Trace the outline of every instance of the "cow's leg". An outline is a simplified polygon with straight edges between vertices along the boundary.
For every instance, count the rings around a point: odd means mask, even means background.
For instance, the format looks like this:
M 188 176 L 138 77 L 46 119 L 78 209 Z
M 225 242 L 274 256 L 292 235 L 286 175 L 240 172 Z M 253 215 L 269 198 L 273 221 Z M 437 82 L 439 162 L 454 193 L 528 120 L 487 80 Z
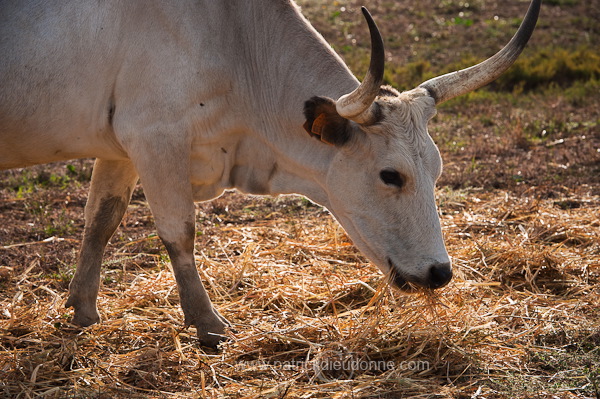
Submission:
M 87 326 L 99 322 L 100 318 L 96 306 L 100 280 L 100 269 L 104 250 L 110 238 L 120 223 L 130 201 L 131 195 L 138 178 L 135 169 L 130 161 L 111 161 L 96 159 L 92 175 L 90 192 L 85 209 L 85 226 L 83 242 L 80 252 L 76 271 L 69 287 L 70 294 L 65 306 L 74 306 L 73 323 L 83 326 Z
M 215 347 L 225 339 L 225 327 L 230 325 L 214 308 L 202 283 L 195 265 L 194 254 L 195 222 L 195 211 L 188 165 L 189 160 L 183 150 L 170 153 L 145 152 L 145 155 L 154 154 L 138 161 L 136 165 L 140 175 L 140 179 L 150 207 L 154 216 L 158 233 L 166 248 L 170 257 L 179 293 L 181 306 L 184 314 L 186 327 L 192 325 L 196 327 L 198 336 L 202 344 L 209 347 Z

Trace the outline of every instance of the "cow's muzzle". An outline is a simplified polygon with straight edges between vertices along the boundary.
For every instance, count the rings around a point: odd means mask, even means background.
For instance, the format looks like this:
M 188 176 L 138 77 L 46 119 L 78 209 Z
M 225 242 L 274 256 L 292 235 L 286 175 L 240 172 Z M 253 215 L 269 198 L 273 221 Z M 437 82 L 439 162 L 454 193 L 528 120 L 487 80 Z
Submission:
M 388 264 L 390 267 L 390 281 L 392 285 L 404 292 L 413 292 L 421 288 L 432 289 L 440 288 L 448 284 L 452 278 L 453 275 L 451 263 L 447 262 L 442 263 L 436 262 L 429 266 L 428 272 L 426 278 L 419 278 L 402 275 L 394 265 L 392 261 L 388 259 Z

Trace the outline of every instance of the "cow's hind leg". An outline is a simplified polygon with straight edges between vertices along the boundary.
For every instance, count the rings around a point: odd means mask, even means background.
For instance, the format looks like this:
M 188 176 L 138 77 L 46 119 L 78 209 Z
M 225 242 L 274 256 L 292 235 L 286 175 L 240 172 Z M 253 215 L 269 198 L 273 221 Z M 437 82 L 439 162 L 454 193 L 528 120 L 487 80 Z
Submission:
M 86 326 L 99 322 L 100 320 L 96 304 L 100 280 L 100 269 L 104 250 L 110 238 L 120 223 L 130 201 L 132 192 L 138 178 L 135 169 L 130 161 L 110 161 L 98 159 L 95 163 L 92 175 L 90 192 L 85 209 L 85 228 L 83 241 L 79 256 L 76 272 L 69 286 L 69 297 L 66 303 L 66 307 L 74 306 L 74 316 L 72 322 L 77 325 Z

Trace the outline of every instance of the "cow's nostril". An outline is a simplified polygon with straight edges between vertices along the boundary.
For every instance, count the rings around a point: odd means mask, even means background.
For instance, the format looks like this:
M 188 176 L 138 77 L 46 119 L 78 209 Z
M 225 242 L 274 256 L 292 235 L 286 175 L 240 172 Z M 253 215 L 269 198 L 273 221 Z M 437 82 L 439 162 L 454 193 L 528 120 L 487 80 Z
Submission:
M 442 287 L 448 283 L 452 278 L 452 271 L 451 264 L 448 262 L 444 263 L 437 263 L 431 266 L 429 270 L 429 274 L 428 287 L 433 289 Z

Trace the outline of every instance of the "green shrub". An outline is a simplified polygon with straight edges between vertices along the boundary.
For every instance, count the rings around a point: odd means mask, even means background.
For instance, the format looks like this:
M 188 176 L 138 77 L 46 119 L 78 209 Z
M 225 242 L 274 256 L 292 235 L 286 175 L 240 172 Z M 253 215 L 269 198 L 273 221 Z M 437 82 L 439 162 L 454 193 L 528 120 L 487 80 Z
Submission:
M 596 80 L 600 78 L 600 54 L 588 48 L 581 48 L 573 51 L 557 48 L 559 49 L 543 49 L 532 55 L 520 57 L 511 68 L 496 81 L 492 86 L 495 90 L 514 91 L 530 90 L 540 87 L 547 87 L 552 84 L 567 87 L 572 85 L 576 82 Z
M 564 88 L 570 87 L 582 82 L 592 82 L 600 79 L 600 53 L 586 47 L 575 50 L 557 49 L 542 49 L 531 55 L 525 55 L 520 57 L 513 66 L 488 87 L 491 91 L 510 92 L 518 93 L 535 89 L 556 86 Z M 427 60 L 419 60 L 397 66 L 388 65 L 385 74 L 385 82 L 393 85 L 401 90 L 413 88 L 424 81 L 435 76 L 469 67 L 482 61 L 472 56 L 467 56 L 457 62 L 451 63 L 441 70 L 436 71 Z

